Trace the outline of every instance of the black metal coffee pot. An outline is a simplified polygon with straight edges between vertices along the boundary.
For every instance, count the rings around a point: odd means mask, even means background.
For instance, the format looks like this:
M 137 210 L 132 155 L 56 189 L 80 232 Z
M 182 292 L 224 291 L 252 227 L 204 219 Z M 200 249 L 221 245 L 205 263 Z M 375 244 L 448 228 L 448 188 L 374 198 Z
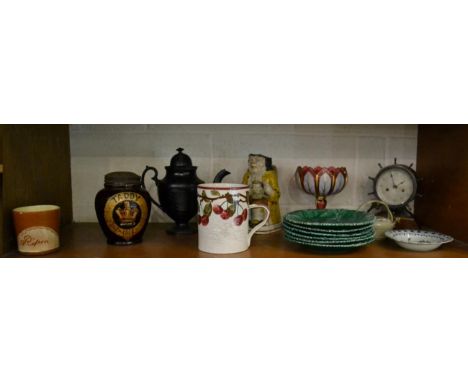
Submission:
M 174 155 L 171 160 L 170 166 L 166 166 L 166 176 L 161 180 L 158 179 L 158 172 L 156 168 L 147 165 L 142 175 L 142 186 L 145 190 L 145 177 L 148 171 L 153 171 L 155 175 L 151 178 L 155 183 L 158 189 L 159 203 L 152 198 L 152 202 L 175 221 L 175 225 L 166 230 L 168 234 L 191 234 L 196 232 L 196 228 L 189 225 L 189 221 L 198 213 L 197 185 L 205 182 L 197 177 L 196 173 L 197 167 L 192 165 L 192 161 L 190 157 L 184 153 L 182 148 L 177 148 L 178 154 Z M 231 173 L 223 169 L 216 176 L 213 182 L 217 183 L 221 182 L 224 177 Z

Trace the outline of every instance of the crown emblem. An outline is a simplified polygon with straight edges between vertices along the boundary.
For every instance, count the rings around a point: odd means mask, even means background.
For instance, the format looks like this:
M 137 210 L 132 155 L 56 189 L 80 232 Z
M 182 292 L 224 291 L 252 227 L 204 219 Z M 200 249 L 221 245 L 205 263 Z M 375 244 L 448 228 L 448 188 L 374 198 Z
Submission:
M 121 223 L 125 225 L 129 225 L 134 223 L 138 213 L 138 209 L 136 207 L 132 207 L 130 201 L 124 201 L 124 207 L 119 208 L 115 211 Z

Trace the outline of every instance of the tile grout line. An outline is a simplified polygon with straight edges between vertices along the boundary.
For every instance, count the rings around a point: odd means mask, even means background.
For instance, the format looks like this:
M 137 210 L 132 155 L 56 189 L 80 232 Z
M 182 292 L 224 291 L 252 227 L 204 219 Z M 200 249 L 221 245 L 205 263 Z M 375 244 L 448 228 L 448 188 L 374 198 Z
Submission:
M 210 182 L 214 177 L 214 146 L 213 148 L 214 142 L 213 134 L 212 131 L 209 135 L 210 156 Z
M 354 144 L 354 173 L 357 177 L 359 162 L 359 156 L 358 154 L 360 146 L 360 142 L 359 141 L 360 137 L 355 137 Z M 357 209 L 357 192 L 358 182 L 354 180 L 353 185 L 353 191 L 352 189 L 353 194 L 352 199 L 353 197 L 353 203 L 356 207 Z

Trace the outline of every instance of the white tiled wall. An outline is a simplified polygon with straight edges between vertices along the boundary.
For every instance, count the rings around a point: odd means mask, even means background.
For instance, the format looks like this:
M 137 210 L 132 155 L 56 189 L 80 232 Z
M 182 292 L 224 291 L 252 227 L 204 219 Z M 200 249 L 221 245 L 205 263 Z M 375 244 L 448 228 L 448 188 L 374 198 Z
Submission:
M 225 182 L 240 182 L 247 166 L 248 153 L 260 153 L 271 157 L 278 169 L 282 194 L 281 205 L 283 212 L 315 206 L 313 196 L 305 194 L 297 188 L 294 182 L 294 172 L 298 165 L 321 166 L 347 166 L 350 182 L 342 193 L 328 198 L 329 208 L 357 207 L 369 198 L 368 193 L 371 189 L 371 182 L 367 176 L 374 176 L 378 170 L 377 163 L 390 164 L 396 156 L 399 162 L 407 164 L 416 163 L 417 125 L 71 125 L 71 145 L 74 217 L 77 222 L 95 222 L 94 197 L 98 190 L 102 188 L 105 174 L 112 171 L 131 171 L 141 174 L 146 164 L 155 166 L 163 178 L 167 166 L 178 147 L 183 147 L 198 168 L 198 177 L 210 182 L 219 169 L 225 168 L 232 173 Z M 153 209 L 152 221 L 170 221 L 160 210 Z M 157 195 L 153 186 L 150 190 L 152 194 Z

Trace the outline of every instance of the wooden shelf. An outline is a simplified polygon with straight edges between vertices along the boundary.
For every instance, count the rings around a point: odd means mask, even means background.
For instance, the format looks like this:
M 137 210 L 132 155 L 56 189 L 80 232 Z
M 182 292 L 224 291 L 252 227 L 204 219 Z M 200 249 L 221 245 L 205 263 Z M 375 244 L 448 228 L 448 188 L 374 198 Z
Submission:
M 97 224 L 91 223 L 71 224 L 64 228 L 61 235 L 62 241 L 62 247 L 59 252 L 41 257 L 62 258 L 205 258 L 216 257 L 225 258 L 229 257 L 242 258 L 296 258 L 319 257 L 354 258 L 437 258 L 468 257 L 468 245 L 460 242 L 456 242 L 443 246 L 439 249 L 431 252 L 414 252 L 403 250 L 395 244 L 387 240 L 380 241 L 368 246 L 349 253 L 341 254 L 326 254 L 315 252 L 304 247 L 292 244 L 284 240 L 282 232 L 266 235 L 256 235 L 249 250 L 242 253 L 230 255 L 213 255 L 197 251 L 197 235 L 184 236 L 183 239 L 165 234 L 166 224 L 149 224 L 143 243 L 136 245 L 123 247 L 107 245 L 105 238 Z M 15 250 L 6 254 L 6 257 L 30 257 L 19 255 Z
M 16 244 L 12 215 L 12 210 L 17 207 L 38 204 L 52 204 L 61 206 L 62 220 L 64 224 L 72 223 L 72 201 L 69 130 L 68 125 L 0 125 L 0 165 L 6 171 L 0 174 L 0 253 L 8 253 Z

